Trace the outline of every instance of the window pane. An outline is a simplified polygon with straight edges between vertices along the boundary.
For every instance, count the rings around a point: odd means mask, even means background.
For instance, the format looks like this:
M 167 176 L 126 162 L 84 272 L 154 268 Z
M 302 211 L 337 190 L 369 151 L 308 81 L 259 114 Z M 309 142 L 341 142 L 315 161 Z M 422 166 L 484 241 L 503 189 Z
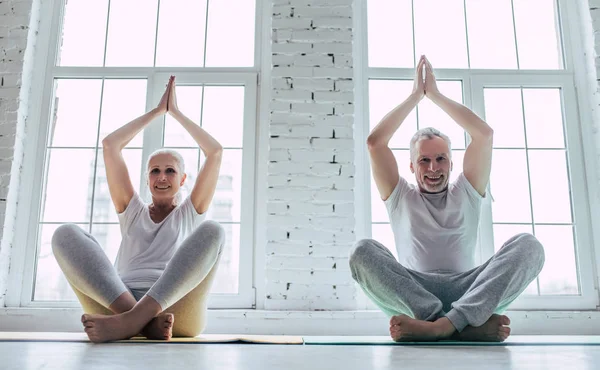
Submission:
M 561 150 L 529 150 L 529 156 L 530 172 L 534 218 L 536 223 L 570 223 L 572 219 L 571 215 L 570 192 L 569 180 L 566 161 L 565 152 Z
M 528 148 L 565 148 L 565 140 L 563 130 L 562 107 L 560 89 L 523 89 L 523 97 L 525 112 L 525 118 L 527 133 L 527 144 Z
M 398 256 L 393 233 L 392 229 L 390 224 L 372 224 L 372 239 L 373 239 L 379 242 L 389 249 L 390 251 L 395 257 L 398 261 Z
M 114 264 L 120 245 L 122 238 L 121 232 L 119 224 L 92 224 L 92 234 L 98 242 L 106 254 L 110 262 Z
M 413 2 L 414 7 L 416 55 L 414 59 L 418 60 L 423 53 L 428 57 L 434 68 L 468 68 L 466 36 L 464 10 L 464 0 L 422 0 Z M 393 41 L 388 45 L 397 45 Z
M 413 52 L 413 38 L 412 9 L 411 0 L 397 0 L 393 1 L 385 0 L 370 0 L 367 2 L 368 10 L 368 45 L 369 67 L 401 67 L 410 68 L 415 66 Z
M 510 222 L 531 223 L 531 213 L 527 167 L 527 162 L 525 150 L 494 149 L 492 159 L 492 168 L 490 180 L 491 194 L 494 199 L 492 204 L 493 222 Z
M 171 0 L 167 1 L 161 1 L 160 7 L 156 62 L 156 66 L 177 66 L 200 67 L 204 66 L 205 33 L 206 27 L 206 16 L 207 0 Z M 231 32 L 233 35 L 237 32 Z M 230 25 L 233 23 L 226 23 Z
M 239 259 L 240 243 L 240 224 L 221 224 L 225 230 L 225 243 L 220 262 L 218 267 L 217 274 L 210 292 L 213 293 L 230 294 L 234 294 L 238 293 L 239 281 L 239 269 L 240 263 Z
M 106 60 L 105 66 L 154 66 L 154 52 L 156 28 L 158 0 L 111 0 L 110 5 Z M 135 20 L 133 24 L 131 20 Z
M 486 121 L 494 130 L 494 147 L 501 148 L 525 148 L 525 142 L 521 93 L 521 89 L 495 88 L 484 88 L 485 114 Z
M 62 39 L 60 43 L 60 51 L 58 65 L 65 66 L 102 66 L 104 59 L 104 52 L 106 28 L 108 9 L 108 0 L 87 1 L 85 0 L 70 0 L 65 2 L 65 12 L 63 26 Z
M 177 103 L 180 110 L 184 114 L 190 119 L 199 125 L 201 118 L 203 86 L 176 86 L 177 99 Z M 165 117 L 164 140 L 164 145 L 171 147 L 190 147 L 197 148 L 198 146 L 192 137 L 182 125 L 170 115 L 168 113 Z
M 48 146 L 79 146 L 92 147 L 96 145 L 101 97 L 101 88 L 102 81 L 97 79 L 79 79 L 75 80 L 61 79 L 56 79 L 55 84 L 56 89 L 55 96 L 55 105 L 56 115 L 54 125 L 49 129 Z
M 511 238 L 518 234 L 525 233 L 533 234 L 532 227 L 530 224 L 524 225 L 505 225 L 493 224 L 494 240 L 494 248 L 496 252 Z M 523 293 L 527 295 L 538 295 L 537 279 L 536 279 L 530 283 Z
M 241 186 L 242 164 L 242 149 L 224 149 L 220 173 L 215 194 L 210 208 L 207 213 L 207 217 L 216 221 L 235 222 L 239 222 L 241 213 L 241 196 L 242 190 Z
M 255 0 L 230 0 L 228 1 L 210 1 L 209 6 L 207 47 L 206 48 L 206 67 L 241 67 L 254 66 L 255 13 Z M 232 32 L 231 26 L 235 24 L 235 31 Z
M 48 149 L 46 161 L 50 164 L 47 166 L 45 194 L 42 194 L 43 213 L 41 219 L 46 222 L 89 222 L 89 205 L 92 194 L 92 186 L 94 179 L 95 149 Z
M 545 253 L 545 263 L 542 271 L 539 276 L 541 294 L 547 295 L 556 294 L 579 294 L 577 274 L 577 267 L 575 259 L 575 249 L 573 235 L 573 230 L 571 225 L 559 226 L 550 226 L 536 225 L 535 230 L 535 235 L 544 247 Z
M 244 86 L 205 86 L 204 98 L 202 127 L 224 147 L 235 147 L 240 148 L 243 144 L 244 118 Z
M 94 190 L 93 222 L 118 222 L 117 214 L 114 205 L 110 196 L 106 174 L 106 168 L 104 162 L 103 153 L 101 149 L 98 154 L 98 162 L 96 174 L 96 186 Z M 142 160 L 142 149 L 125 149 L 121 152 L 127 166 L 132 185 L 136 192 L 139 192 L 141 178 Z M 89 187 L 90 197 L 87 205 L 88 213 L 92 211 L 91 196 L 92 187 Z M 90 218 L 87 215 L 86 219 Z
M 43 301 L 77 300 L 76 296 L 61 270 L 53 254 L 51 244 L 52 237 L 56 229 L 62 225 L 56 224 L 44 224 L 39 225 L 38 244 L 38 253 L 34 292 L 34 300 Z M 79 224 L 81 225 L 77 225 L 87 232 L 88 225 Z
M 516 69 L 517 65 L 512 11 L 511 0 L 496 0 L 492 1 L 484 0 L 466 0 L 467 23 L 470 60 L 470 68 L 479 68 Z
M 404 101 L 411 94 L 413 87 L 413 81 L 397 80 L 369 80 L 369 104 L 370 126 L 370 131 L 393 109 Z M 392 148 L 409 148 L 410 140 L 417 130 L 416 109 L 414 109 L 406 118 L 394 135 L 390 141 L 389 146 Z
M 418 106 L 418 125 L 419 129 L 430 127 L 436 128 L 450 137 L 452 148 L 461 149 L 465 149 L 465 136 L 463 128 L 459 125 L 446 113 L 429 99 L 424 98 Z M 439 90 L 447 97 L 459 103 L 463 102 L 462 81 L 438 81 Z
M 144 114 L 146 110 L 146 87 L 147 81 L 143 79 L 128 80 L 124 79 L 109 79 L 104 81 L 99 145 L 101 146 L 101 142 L 106 136 L 127 123 Z M 143 130 L 128 143 L 127 147 L 141 147 L 143 144 Z
M 520 69 L 558 69 L 562 68 L 560 44 L 557 23 L 556 4 L 556 0 L 513 0 Z

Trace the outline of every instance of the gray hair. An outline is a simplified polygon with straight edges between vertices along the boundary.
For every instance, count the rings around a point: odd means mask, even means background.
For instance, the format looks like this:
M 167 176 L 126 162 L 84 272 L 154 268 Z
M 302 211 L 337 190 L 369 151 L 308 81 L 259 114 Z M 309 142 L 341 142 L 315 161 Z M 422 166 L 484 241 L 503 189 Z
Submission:
M 148 168 L 152 159 L 158 155 L 164 154 L 168 154 L 175 158 L 176 161 L 180 171 L 183 175 L 185 172 L 185 167 L 184 160 L 180 153 L 174 150 L 170 149 L 166 149 L 162 148 L 155 151 L 149 156 L 146 165 L 146 172 L 148 172 Z
M 428 128 L 423 128 L 417 131 L 413 136 L 410 142 L 410 154 L 411 162 L 415 160 L 418 153 L 416 153 L 416 143 L 424 139 L 432 139 L 436 137 L 440 137 L 447 143 L 449 151 L 449 155 L 451 159 L 452 154 L 451 145 L 451 141 L 449 137 L 438 130 L 432 127 L 426 127 Z

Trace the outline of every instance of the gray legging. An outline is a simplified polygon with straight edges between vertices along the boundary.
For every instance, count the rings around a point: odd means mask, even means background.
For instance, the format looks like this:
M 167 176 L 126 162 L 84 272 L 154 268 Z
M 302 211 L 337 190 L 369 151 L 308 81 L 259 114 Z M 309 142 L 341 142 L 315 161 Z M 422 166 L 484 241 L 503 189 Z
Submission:
M 207 297 L 216 273 L 225 240 L 225 234 L 222 226 L 216 222 L 208 220 L 201 223 L 180 245 L 161 276 L 146 293 L 160 304 L 164 312 L 174 313 L 176 318 L 173 330 L 173 336 L 196 336 L 203 330 L 206 321 L 205 314 Z M 129 290 L 121 280 L 112 264 L 94 237 L 74 224 L 66 224 L 59 227 L 53 235 L 52 244 L 54 255 L 60 267 L 74 290 L 86 313 L 112 314 L 108 308 L 118 297 Z M 141 290 L 132 290 L 137 300 Z
M 352 275 L 369 298 L 385 313 L 389 316 L 404 314 L 420 320 L 433 321 L 445 315 L 459 332 L 469 325 L 476 327 L 485 323 L 493 313 L 501 313 L 519 296 L 536 277 L 542 269 L 545 257 L 543 247 L 535 237 L 529 234 L 520 234 L 508 240 L 498 252 L 484 264 L 469 271 L 458 273 L 437 271 L 424 273 L 408 269 L 400 264 L 386 247 L 374 240 L 364 239 L 357 242 L 350 255 L 350 264 Z

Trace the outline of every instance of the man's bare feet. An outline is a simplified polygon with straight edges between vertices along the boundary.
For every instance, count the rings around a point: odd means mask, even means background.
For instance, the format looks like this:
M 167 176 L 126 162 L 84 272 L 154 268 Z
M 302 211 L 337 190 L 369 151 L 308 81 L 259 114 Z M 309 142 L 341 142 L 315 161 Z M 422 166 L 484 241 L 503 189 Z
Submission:
M 174 323 L 174 315 L 170 313 L 162 313 L 156 317 L 146 325 L 140 333 L 149 339 L 162 340 L 170 340 L 172 336 L 172 330 Z
M 86 333 L 91 341 L 97 343 L 124 339 L 128 339 L 138 334 L 147 323 L 141 321 L 129 312 L 121 314 L 107 316 L 105 315 L 96 315 L 84 314 L 81 319 Z
M 510 334 L 510 328 L 507 326 L 510 325 L 510 319 L 504 315 L 493 314 L 482 326 L 476 327 L 468 326 L 460 333 L 458 335 L 459 340 L 466 341 L 479 341 L 502 342 L 507 339 Z
M 406 315 L 400 315 L 396 316 L 393 316 L 390 321 L 390 334 L 393 340 L 398 342 L 403 341 L 434 341 L 450 337 L 454 332 L 456 330 L 450 321 L 446 318 L 441 318 L 433 322 L 418 320 L 412 318 Z

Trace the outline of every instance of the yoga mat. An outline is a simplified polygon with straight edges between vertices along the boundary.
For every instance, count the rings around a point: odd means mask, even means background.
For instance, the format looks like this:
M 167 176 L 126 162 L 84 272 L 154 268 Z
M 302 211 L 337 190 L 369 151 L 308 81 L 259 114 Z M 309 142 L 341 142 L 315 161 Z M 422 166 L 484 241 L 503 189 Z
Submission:
M 584 335 L 512 335 L 504 342 L 482 342 L 450 341 L 450 340 L 430 342 L 394 342 L 389 336 L 304 336 L 304 344 L 307 345 L 408 345 L 433 346 L 529 346 L 552 345 L 600 345 L 600 336 Z
M 193 338 L 182 338 L 184 337 L 173 338 L 169 341 L 161 340 L 149 340 L 143 337 L 135 337 L 131 339 L 112 342 L 110 343 L 238 343 L 261 344 L 303 344 L 303 340 L 301 336 L 252 335 L 207 334 L 204 334 Z M 90 342 L 85 333 L 51 332 L 0 332 L 0 342 L 4 341 L 49 342 Z

